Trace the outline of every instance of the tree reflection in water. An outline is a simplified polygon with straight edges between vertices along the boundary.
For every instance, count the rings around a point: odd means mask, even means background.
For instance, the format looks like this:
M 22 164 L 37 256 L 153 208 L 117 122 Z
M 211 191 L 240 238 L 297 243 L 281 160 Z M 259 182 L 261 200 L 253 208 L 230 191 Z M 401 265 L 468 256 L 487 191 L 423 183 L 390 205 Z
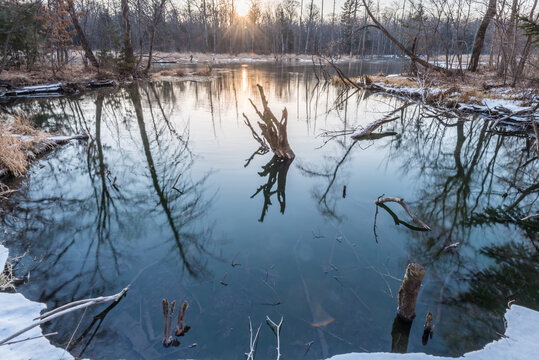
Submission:
M 209 201 L 203 195 L 207 176 L 193 181 L 190 175 L 193 159 L 189 144 L 188 127 L 182 132 L 176 130 L 166 115 L 167 111 L 160 100 L 161 94 L 153 85 L 145 84 L 112 94 L 100 93 L 95 94 L 94 120 L 87 117 L 88 109 L 77 111 L 78 100 L 59 99 L 62 104 L 75 104 L 73 113 L 67 110 L 49 126 L 57 128 L 75 126 L 87 130 L 91 136 L 88 144 L 74 144 L 41 161 L 46 166 L 24 182 L 18 195 L 12 197 L 6 205 L 13 208 L 11 212 L 1 214 L 3 224 L 17 230 L 8 241 L 9 246 L 16 249 L 29 249 L 30 255 L 22 260 L 32 278 L 26 290 L 29 298 L 47 303 L 49 307 L 56 307 L 68 301 L 107 294 L 126 284 L 118 284 L 118 279 L 128 277 L 149 269 L 153 265 L 143 261 L 143 269 L 133 268 L 137 254 L 133 246 L 148 246 L 147 236 L 154 242 L 157 249 L 160 245 L 171 246 L 179 256 L 181 265 L 191 277 L 203 277 L 207 275 L 206 256 L 213 256 L 205 246 L 211 232 L 200 225 L 200 217 L 208 211 Z M 116 303 L 105 309 L 91 309 L 100 313 L 91 318 L 89 311 L 81 325 L 83 333 L 71 341 L 69 349 L 82 355 L 96 335 L 107 315 L 117 310 Z M 71 314 L 58 321 L 54 321 L 46 326 L 62 334 L 53 340 L 64 347 L 69 343 L 73 325 L 79 322 L 81 314 Z M 140 217 L 150 218 L 163 226 L 159 238 L 146 235 Z M 158 111 L 150 110 L 151 120 L 145 119 L 140 89 L 146 94 L 148 103 L 157 104 Z M 90 183 L 89 191 L 81 191 L 77 184 Z M 112 151 L 111 142 L 121 145 L 118 151 Z M 143 158 L 147 166 L 142 168 L 136 166 L 139 162 Z M 172 252 L 165 251 L 161 256 L 169 257 Z M 27 242 L 40 237 L 40 242 Z M 58 109 L 51 107 L 50 112 L 54 113 Z M 118 231 L 125 235 L 117 238 Z M 154 130 L 148 131 L 148 124 Z
M 442 338 L 455 356 L 472 350 L 503 334 L 503 316 L 508 300 L 516 299 L 518 303 L 535 308 L 539 307 L 537 275 L 539 271 L 537 247 L 538 219 L 520 220 L 535 212 L 539 190 L 539 165 L 531 142 L 519 137 L 497 134 L 491 131 L 488 123 L 478 119 L 470 120 L 458 119 L 429 107 L 413 103 L 397 104 L 386 115 L 400 114 L 400 119 L 391 126 L 398 135 L 374 142 L 375 146 L 386 147 L 387 163 L 399 164 L 401 174 L 417 174 L 418 192 L 415 199 L 410 200 L 419 217 L 433 227 L 433 232 L 409 232 L 407 245 L 412 260 L 426 266 L 429 279 L 424 285 L 424 299 L 429 299 L 425 305 L 433 311 L 436 328 L 436 336 Z M 343 221 L 345 216 L 339 213 L 340 190 L 346 182 L 346 175 L 339 171 L 354 153 L 363 151 L 356 143 L 347 139 L 351 132 L 346 118 L 349 98 L 344 94 L 334 110 L 344 112 L 342 130 L 337 131 L 325 142 L 337 149 L 335 156 L 325 157 L 323 164 L 301 164 L 299 168 L 305 176 L 325 179 L 325 185 L 316 186 L 311 192 L 325 218 Z M 407 349 L 409 329 L 393 326 L 393 351 L 403 352 Z M 477 235 L 478 226 L 483 234 L 496 233 L 502 226 L 515 235 L 508 237 L 500 244 L 493 244 L 489 239 L 481 240 Z M 403 224 L 396 213 L 389 212 L 397 224 Z M 400 231 L 410 231 L 404 227 Z
M 261 191 L 264 198 L 264 203 L 259 221 L 263 222 L 270 205 L 272 205 L 271 198 L 275 194 L 277 194 L 277 199 L 279 203 L 281 214 L 284 214 L 286 206 L 286 193 L 285 195 L 287 173 L 289 168 L 293 161 L 293 160 L 278 157 L 274 155 L 270 161 L 266 165 L 262 166 L 263 171 L 259 172 L 259 176 L 264 178 L 267 177 L 267 182 L 259 187 L 251 197 L 252 198 L 256 197 Z M 275 183 L 277 183 L 277 188 L 273 190 Z
M 431 299 L 439 299 L 433 304 L 437 336 L 443 337 L 455 355 L 474 349 L 503 334 L 503 315 L 509 299 L 516 299 L 519 303 L 537 308 L 538 300 L 536 275 L 539 271 L 537 248 L 537 221 L 515 221 L 515 214 L 523 217 L 530 214 L 536 206 L 539 177 L 538 161 L 529 162 L 535 155 L 525 139 L 496 134 L 490 131 L 488 123 L 480 120 L 451 119 L 438 114 L 432 109 L 418 105 L 417 117 L 404 118 L 399 132 L 404 135 L 388 145 L 392 148 L 388 156 L 402 164 L 402 173 L 416 172 L 421 186 L 416 207 L 420 218 L 425 218 L 434 229 L 433 234 L 415 233 L 408 245 L 413 258 L 425 265 L 432 281 L 424 287 Z M 473 235 L 478 225 L 482 234 L 499 232 L 501 222 L 514 234 L 495 244 L 488 238 L 484 240 Z M 404 131 L 408 126 L 417 126 L 417 132 Z M 508 212 L 513 213 L 512 222 Z
M 427 107 L 379 95 L 343 93 L 335 103 L 324 103 L 324 98 L 333 98 L 335 89 L 303 83 L 308 73 L 287 71 L 268 76 L 268 95 L 298 111 L 290 125 L 297 143 L 300 172 L 286 182 L 290 165 L 270 160 L 255 177 L 264 183 L 258 187 L 248 178 L 255 200 L 242 197 L 246 171 L 237 165 L 239 151 L 252 140 L 240 131 L 237 117 L 250 88 L 234 87 L 234 77 L 226 75 L 212 83 L 164 83 L 144 84 L 112 93 L 94 93 L 83 100 L 73 97 L 20 104 L 25 110 L 43 114 L 37 119 L 45 130 L 73 133 L 85 130 L 92 136 L 88 144 L 72 144 L 42 160 L 22 183 L 21 192 L 12 197 L 1 219 L 10 231 L 6 242 L 15 255 L 28 250 L 24 270 L 30 267 L 31 279 L 21 290 L 33 300 L 46 301 L 50 308 L 74 300 L 113 292 L 143 271 L 125 300 L 112 309 L 94 309 L 85 316 L 71 346 L 74 354 L 112 358 L 142 358 L 183 357 L 170 347 L 165 355 L 161 342 L 162 316 L 159 301 L 163 298 L 188 298 L 193 305 L 191 337 L 197 336 L 200 357 L 239 356 L 245 347 L 247 314 L 257 319 L 285 315 L 286 329 L 295 335 L 283 339 L 283 352 L 293 357 L 305 356 L 305 345 L 322 332 L 327 335 L 325 345 L 317 339 L 305 358 L 359 350 L 391 351 L 396 281 L 409 260 L 423 264 L 428 269 L 417 307 L 418 316 L 406 342 L 395 343 L 395 349 L 459 355 L 475 349 L 503 333 L 503 313 L 508 300 L 537 308 L 537 219 L 521 220 L 537 210 L 538 166 L 531 140 L 495 134 L 484 121 L 453 118 Z M 416 215 L 434 228 L 430 233 L 412 231 L 404 226 L 393 226 L 391 215 L 382 210 L 378 215 L 379 244 L 375 243 L 372 232 L 375 199 L 384 192 L 389 196 L 403 196 Z M 322 149 L 313 150 L 319 143 L 314 137 L 327 127 L 346 131 L 390 110 L 401 118 L 384 126 L 380 135 L 354 142 L 347 136 L 335 136 Z M 218 255 L 235 259 L 224 262 L 212 261 L 208 249 L 208 222 L 215 215 L 218 232 L 231 240 Z M 78 314 L 46 329 L 62 332 L 56 343 L 66 346 L 82 314 Z M 425 348 L 421 344 L 422 322 L 428 310 L 434 314 L 435 335 Z M 307 302 L 320 307 L 336 321 L 314 329 L 316 311 L 308 310 Z M 285 250 L 295 238 L 304 237 L 297 253 L 298 269 L 287 267 L 295 258 Z M 273 201 L 285 213 L 275 227 L 267 214 Z M 205 118 L 196 122 L 196 142 L 190 141 L 188 116 Z M 210 210 L 208 189 L 226 182 Z M 274 338 L 264 337 L 259 351 L 274 354 Z M 224 167 L 223 178 L 206 178 L 200 171 Z M 400 207 L 391 207 L 399 219 L 408 219 Z M 249 81 L 260 80 L 253 66 L 249 70 Z M 296 197 L 286 205 L 285 186 Z M 264 224 L 253 221 L 251 213 L 252 205 L 258 217 Z M 344 184 L 349 190 L 345 201 L 342 197 Z M 208 282 L 209 269 L 218 276 Z M 387 189 L 385 184 L 396 184 L 398 189 Z

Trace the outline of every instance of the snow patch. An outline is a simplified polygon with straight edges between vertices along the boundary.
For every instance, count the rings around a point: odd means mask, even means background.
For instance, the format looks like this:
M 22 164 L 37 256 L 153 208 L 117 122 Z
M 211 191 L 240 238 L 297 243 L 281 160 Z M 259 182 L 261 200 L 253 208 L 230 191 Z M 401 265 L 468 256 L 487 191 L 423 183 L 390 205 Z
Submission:
M 20 293 L 0 293 L 0 339 L 3 339 L 22 329 L 32 323 L 34 318 L 38 317 L 42 311 L 46 308 L 45 304 L 31 301 L 27 299 Z M 67 360 L 74 359 L 72 355 L 63 349 L 53 346 L 47 338 L 42 337 L 9 345 L 4 345 L 0 346 L 0 359 L 19 360 L 53 360 L 60 359 Z M 15 341 L 43 335 L 41 327 L 38 326 L 10 341 Z M 3 267 L 8 257 L 8 249 L 0 244 L 0 263 Z
M 539 347 L 537 340 L 537 335 L 539 332 L 539 312 L 517 305 L 513 305 L 506 312 L 505 317 L 507 325 L 504 337 L 499 340 L 490 343 L 480 350 L 467 353 L 458 358 L 434 356 L 422 353 L 395 354 L 391 353 L 352 353 L 333 356 L 329 360 L 361 360 L 365 359 L 374 360 L 399 360 L 403 359 L 412 360 L 453 360 L 457 359 L 474 360 L 501 359 L 511 359 L 528 360 L 537 359 L 537 354 Z

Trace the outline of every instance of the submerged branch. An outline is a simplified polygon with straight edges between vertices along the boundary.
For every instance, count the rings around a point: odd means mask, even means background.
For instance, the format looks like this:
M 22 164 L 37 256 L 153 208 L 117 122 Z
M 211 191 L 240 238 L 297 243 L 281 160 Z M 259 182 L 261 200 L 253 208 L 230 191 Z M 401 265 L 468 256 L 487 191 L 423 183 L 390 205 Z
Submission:
M 385 203 L 388 202 L 395 202 L 402 206 L 406 213 L 411 217 L 413 221 L 422 227 L 426 230 L 431 230 L 431 228 L 411 212 L 407 205 L 402 198 L 390 197 L 384 197 L 386 198 L 379 197 L 375 202 L 376 205 L 380 205 Z

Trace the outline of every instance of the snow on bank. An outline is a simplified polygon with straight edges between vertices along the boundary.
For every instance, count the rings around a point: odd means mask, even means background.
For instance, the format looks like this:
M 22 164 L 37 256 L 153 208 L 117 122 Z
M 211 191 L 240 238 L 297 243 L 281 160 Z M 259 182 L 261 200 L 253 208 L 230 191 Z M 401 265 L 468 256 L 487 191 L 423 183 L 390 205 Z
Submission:
M 423 84 L 411 78 L 400 75 L 381 76 L 368 77 L 373 81 L 366 87 L 374 90 L 409 99 L 416 99 L 426 103 L 432 103 L 457 109 L 466 112 L 488 114 L 489 117 L 510 115 L 512 120 L 523 121 L 528 121 L 530 117 L 539 118 L 539 111 L 534 106 L 539 100 L 539 95 L 530 89 L 495 88 L 488 90 L 478 90 L 470 86 L 463 86 L 457 87 L 446 84 L 431 85 Z M 359 77 L 357 82 L 360 86 L 364 86 L 364 77 Z
M 46 308 L 45 304 L 31 301 L 27 299 L 20 293 L 0 293 L 0 339 L 3 339 L 18 331 L 32 323 L 34 318 L 38 317 L 42 311 Z M 10 345 L 4 345 L 0 346 L 0 359 L 19 360 L 55 360 L 60 359 L 67 360 L 74 359 L 69 352 L 51 345 L 48 339 L 42 337 L 35 339 L 21 342 Z M 41 327 L 38 326 L 12 340 L 15 341 L 43 335 Z M 3 267 L 8 257 L 8 249 L 0 244 L 0 263 Z
M 380 360 L 399 360 L 403 359 L 410 360 L 453 360 L 457 359 L 474 360 L 514 359 L 523 360 L 528 360 L 537 359 L 537 354 L 539 350 L 539 343 L 537 337 L 539 333 L 539 312 L 517 305 L 513 305 L 506 312 L 505 317 L 507 325 L 505 333 L 505 337 L 487 344 L 483 349 L 467 353 L 458 358 L 444 357 L 433 356 L 421 353 L 396 354 L 388 353 L 353 353 L 334 356 L 327 360 L 361 360 L 365 359 Z

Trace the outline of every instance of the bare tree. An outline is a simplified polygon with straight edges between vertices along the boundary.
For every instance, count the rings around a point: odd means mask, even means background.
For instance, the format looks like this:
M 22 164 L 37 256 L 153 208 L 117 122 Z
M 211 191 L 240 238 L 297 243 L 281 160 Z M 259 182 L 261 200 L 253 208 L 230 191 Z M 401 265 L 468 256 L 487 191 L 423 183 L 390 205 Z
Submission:
M 476 72 L 478 67 L 480 55 L 481 55 L 484 44 L 486 32 L 489 25 L 496 12 L 496 0 L 489 0 L 487 8 L 484 16 L 475 36 L 473 48 L 471 57 L 469 62 L 468 69 L 469 71 Z

